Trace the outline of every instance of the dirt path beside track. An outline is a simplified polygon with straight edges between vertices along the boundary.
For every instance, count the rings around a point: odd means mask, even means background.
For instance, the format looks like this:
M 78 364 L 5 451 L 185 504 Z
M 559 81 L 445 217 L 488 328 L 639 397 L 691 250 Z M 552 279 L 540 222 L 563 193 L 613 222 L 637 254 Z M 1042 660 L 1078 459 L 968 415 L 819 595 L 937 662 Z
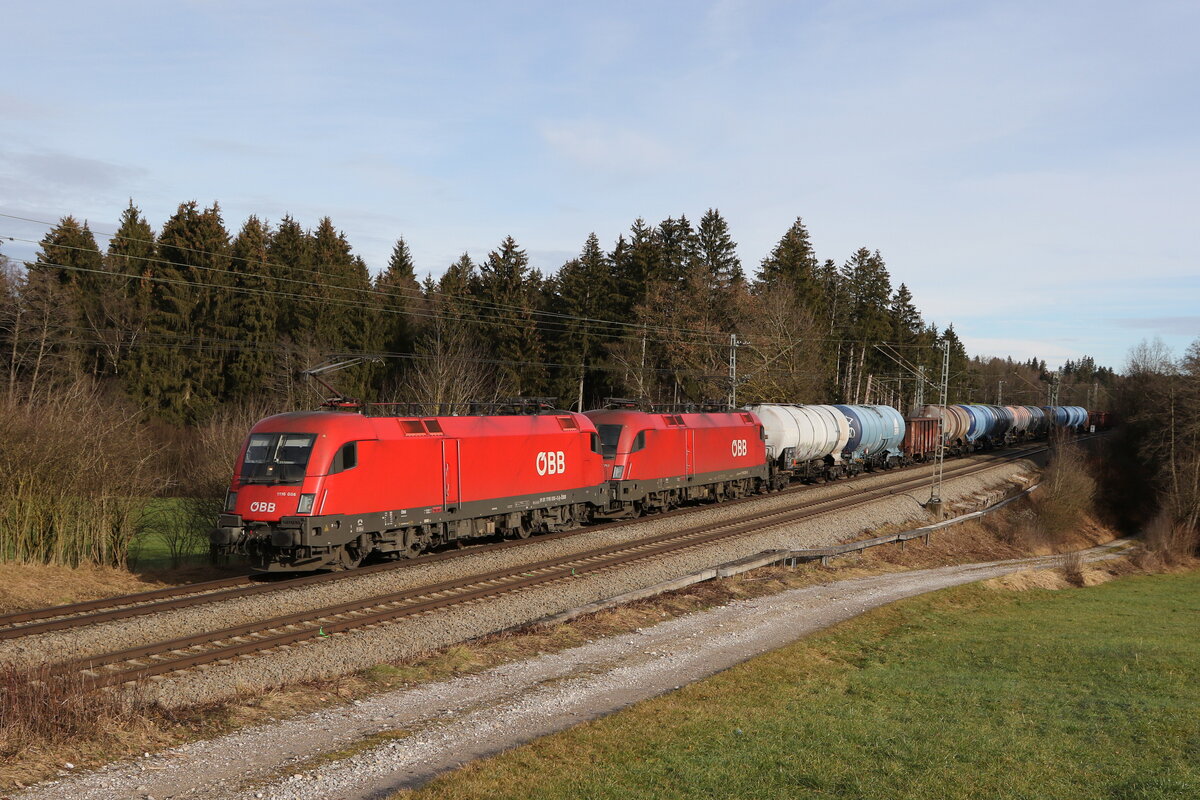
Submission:
M 84 800 L 119 798 L 227 799 L 382 798 L 399 788 L 417 786 L 442 771 L 614 711 L 697 680 L 876 607 L 927 592 L 1036 567 L 1061 564 L 1061 555 L 1038 558 L 960 565 L 844 580 L 722 606 L 567 650 L 497 667 L 482 673 L 376 696 L 368 700 L 238 732 L 31 789 L 13 796 L 29 800 L 69 797 Z M 344 748 L 359 749 L 354 755 L 313 762 L 325 754 Z M 1086 550 L 1088 561 L 1112 556 L 1110 548 Z M 380 744 L 367 748 L 354 747 L 373 735 Z

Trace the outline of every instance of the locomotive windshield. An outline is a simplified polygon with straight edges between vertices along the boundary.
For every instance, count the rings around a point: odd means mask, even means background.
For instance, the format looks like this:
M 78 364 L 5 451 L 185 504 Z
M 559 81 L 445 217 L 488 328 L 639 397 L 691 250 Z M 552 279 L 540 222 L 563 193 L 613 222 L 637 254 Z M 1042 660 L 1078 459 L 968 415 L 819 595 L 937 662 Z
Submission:
M 316 438 L 314 434 L 268 433 L 251 434 L 246 451 L 241 474 L 242 483 L 271 484 L 300 483 L 304 477 L 307 464 Z
M 603 457 L 614 457 L 616 453 L 618 442 L 624 426 L 617 424 L 599 424 L 597 428 L 601 443 L 601 452 Z

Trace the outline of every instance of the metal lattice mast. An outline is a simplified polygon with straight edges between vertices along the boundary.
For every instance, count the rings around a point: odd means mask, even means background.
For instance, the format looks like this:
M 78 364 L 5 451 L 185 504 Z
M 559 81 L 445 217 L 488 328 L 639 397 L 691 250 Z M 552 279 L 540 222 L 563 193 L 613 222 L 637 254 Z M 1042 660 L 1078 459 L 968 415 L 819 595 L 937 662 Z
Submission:
M 927 506 L 940 512 L 942 502 L 941 493 L 944 471 L 945 445 L 945 416 L 948 412 L 949 342 L 944 340 L 941 344 L 943 352 L 942 374 L 940 385 L 940 409 L 938 429 L 938 443 L 932 476 L 931 493 Z
M 736 334 L 730 334 L 729 376 L 730 383 L 729 398 L 729 404 L 730 408 L 736 408 L 737 380 L 737 349 L 740 343 Z

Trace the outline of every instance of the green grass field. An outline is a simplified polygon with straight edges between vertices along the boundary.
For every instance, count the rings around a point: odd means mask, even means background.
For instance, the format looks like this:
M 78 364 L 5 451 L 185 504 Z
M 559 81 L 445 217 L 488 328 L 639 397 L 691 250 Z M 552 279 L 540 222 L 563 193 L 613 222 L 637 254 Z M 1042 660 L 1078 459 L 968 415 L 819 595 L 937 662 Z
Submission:
M 209 563 L 207 528 L 216 522 L 215 512 L 210 523 L 207 518 L 195 519 L 186 514 L 186 500 L 179 498 L 153 498 L 146 501 L 142 522 L 143 528 L 130 544 L 129 563 L 131 571 L 140 572 L 178 567 L 205 565 Z
M 841 798 L 1200 798 L 1200 571 L 1186 574 L 1132 577 L 1092 588 L 1060 591 L 1001 592 L 971 585 L 890 606 L 681 690 L 462 769 L 402 797 L 437 798 Z

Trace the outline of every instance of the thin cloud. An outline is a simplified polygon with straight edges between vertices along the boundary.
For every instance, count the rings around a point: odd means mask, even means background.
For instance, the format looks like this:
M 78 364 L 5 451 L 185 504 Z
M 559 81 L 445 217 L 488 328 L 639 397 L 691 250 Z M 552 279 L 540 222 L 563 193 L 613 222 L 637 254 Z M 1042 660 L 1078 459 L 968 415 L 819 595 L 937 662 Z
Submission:
M 674 163 L 675 157 L 671 149 L 655 138 L 631 129 L 615 127 L 591 120 L 579 120 L 567 122 L 545 122 L 540 127 L 541 138 L 557 153 L 586 167 L 605 171 L 638 172 L 645 170 L 660 170 Z
M 148 174 L 147 170 L 104 160 L 77 156 L 57 151 L 20 152 L 0 152 L 0 169 L 22 184 L 30 186 L 51 186 L 61 189 L 99 191 L 107 191 L 119 188 Z
M 1200 316 L 1176 316 L 1172 317 L 1159 317 L 1115 319 L 1111 322 L 1121 327 L 1139 330 L 1147 330 L 1158 334 L 1200 337 Z

